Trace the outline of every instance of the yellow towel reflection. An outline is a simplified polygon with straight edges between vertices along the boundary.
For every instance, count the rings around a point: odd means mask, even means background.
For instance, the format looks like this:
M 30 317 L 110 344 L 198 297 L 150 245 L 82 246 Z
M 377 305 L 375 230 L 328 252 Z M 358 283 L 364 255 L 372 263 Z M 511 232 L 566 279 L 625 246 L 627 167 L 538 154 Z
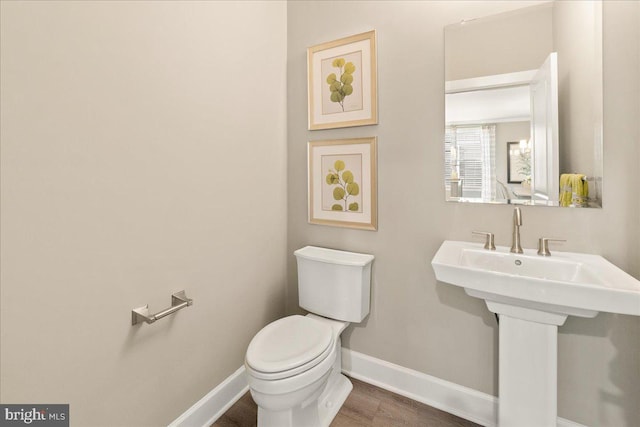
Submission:
M 570 206 L 585 207 L 587 206 L 588 197 L 589 193 L 588 184 L 586 180 L 586 176 L 582 174 L 561 174 L 560 181 L 560 194 L 559 198 L 560 206 L 566 207 Z

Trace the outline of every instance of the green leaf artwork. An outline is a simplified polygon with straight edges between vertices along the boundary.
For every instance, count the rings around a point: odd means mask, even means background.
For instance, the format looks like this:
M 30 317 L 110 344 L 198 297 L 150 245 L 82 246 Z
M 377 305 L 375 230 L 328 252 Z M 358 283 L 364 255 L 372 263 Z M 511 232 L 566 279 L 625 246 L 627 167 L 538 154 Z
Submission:
M 346 211 L 357 212 L 359 209 L 359 204 L 356 202 L 349 203 L 349 198 L 357 196 L 360 192 L 359 184 L 354 181 L 354 174 L 350 171 L 345 169 L 346 166 L 344 161 L 340 160 L 336 160 L 334 163 L 334 168 L 329 170 L 329 172 L 326 177 L 326 183 L 331 186 L 335 185 L 333 192 L 333 199 L 340 202 L 332 205 L 331 210 L 336 211 Z
M 326 77 L 326 82 L 329 86 L 330 96 L 331 101 L 339 104 L 344 112 L 344 99 L 353 93 L 353 88 L 352 84 L 354 79 L 353 74 L 357 67 L 351 62 L 345 62 L 344 58 L 333 59 L 332 66 L 338 69 L 337 73 L 331 73 Z M 338 74 L 341 77 L 338 79 Z

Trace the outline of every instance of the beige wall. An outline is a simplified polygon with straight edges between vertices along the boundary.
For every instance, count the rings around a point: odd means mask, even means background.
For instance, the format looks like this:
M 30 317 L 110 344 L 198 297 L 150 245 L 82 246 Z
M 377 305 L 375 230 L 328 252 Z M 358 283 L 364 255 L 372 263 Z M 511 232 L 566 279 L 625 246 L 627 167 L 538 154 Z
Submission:
M 2 237 L 0 393 L 2 403 L 70 403 L 72 426 L 165 426 L 241 366 L 248 341 L 264 324 L 283 314 L 286 271 L 286 3 L 280 2 L 1 2 L 1 61 Z M 130 310 L 148 303 L 152 312 L 169 307 L 171 294 L 184 288 L 195 305 L 152 325 L 131 326 Z
M 495 16 L 482 14 L 475 16 L 463 14 L 460 19 L 469 20 L 462 25 L 447 26 L 446 33 L 445 77 L 447 81 L 538 69 L 553 49 L 553 4 L 545 1 L 544 4 L 535 5 L 528 8 L 509 11 Z M 520 2 L 519 7 L 529 3 Z M 473 20 L 480 17 L 485 17 L 480 20 Z
M 511 207 L 445 204 L 441 183 L 444 110 L 443 27 L 469 17 L 487 15 L 523 5 L 517 2 L 277 2 L 102 2 L 1 2 L 1 120 L 2 178 L 0 394 L 3 402 L 70 402 L 74 425 L 162 425 L 171 421 L 240 366 L 247 343 L 260 327 L 284 313 L 283 290 L 289 313 L 297 310 L 296 271 L 292 251 L 308 243 L 375 254 L 371 315 L 362 324 L 350 327 L 343 336 L 346 347 L 488 393 L 497 394 L 497 331 L 494 319 L 481 302 L 435 280 L 429 261 L 443 239 L 471 239 L 470 230 L 492 229 L 501 245 L 509 244 Z M 633 196 L 640 184 L 637 166 L 640 161 L 640 8 L 637 2 L 607 2 L 605 9 L 605 189 L 603 210 L 578 210 L 524 207 L 523 245 L 533 247 L 541 234 L 569 239 L 562 248 L 601 254 L 640 278 L 640 199 Z M 633 426 L 640 424 L 640 321 L 632 317 L 602 314 L 594 319 L 571 318 L 559 331 L 559 415 L 589 425 Z M 310 132 L 306 130 L 306 46 L 373 29 L 378 31 L 380 126 Z M 306 140 L 367 136 L 379 136 L 379 232 L 370 232 L 309 225 L 306 221 Z M 168 306 L 170 293 L 185 288 L 195 305 L 153 325 L 130 327 L 130 309 L 148 303 L 153 311 Z
M 602 103 L 599 93 L 598 83 L 602 81 L 602 75 L 596 71 L 600 68 L 601 46 L 596 42 L 600 34 L 594 31 L 594 23 L 600 14 L 600 5 L 595 2 L 562 1 L 554 3 L 554 48 L 558 55 L 558 98 L 560 166 L 560 173 L 582 173 L 592 177 L 601 177 L 601 156 L 593 142 L 599 140 L 598 136 L 601 132 L 602 113 L 599 107 Z M 596 182 L 591 181 L 591 198 L 595 197 L 593 190 L 601 188 L 595 186 Z M 599 160 L 594 162 L 594 155 Z
M 443 27 L 469 17 L 488 15 L 522 3 L 502 2 L 321 1 L 288 3 L 288 188 L 289 224 L 288 313 L 297 311 L 296 270 L 292 251 L 304 245 L 312 244 L 375 254 L 371 313 L 364 323 L 350 327 L 344 334 L 344 344 L 348 348 L 488 393 L 497 394 L 497 331 L 495 320 L 481 301 L 465 295 L 463 291 L 436 281 L 429 262 L 443 239 L 472 240 L 471 230 L 495 231 L 498 245 L 510 244 L 512 207 L 445 203 L 442 185 L 443 166 L 444 92 Z M 566 238 L 568 242 L 557 248 L 601 254 L 635 276 L 640 278 L 640 204 L 636 196 L 640 180 L 637 170 L 640 153 L 639 105 L 640 101 L 638 47 L 640 41 L 638 13 L 639 3 L 607 1 L 604 8 L 605 64 L 605 168 L 604 209 L 581 210 L 523 206 L 522 245 L 534 248 L 540 235 Z M 640 319 L 603 313 L 594 319 L 570 318 L 559 333 L 559 416 L 589 425 L 640 426 Z M 378 30 L 378 92 L 380 125 L 310 132 L 306 128 L 306 47 L 372 29 Z M 306 201 L 306 140 L 378 136 L 378 170 L 379 230 L 375 232 L 344 229 L 308 224 Z

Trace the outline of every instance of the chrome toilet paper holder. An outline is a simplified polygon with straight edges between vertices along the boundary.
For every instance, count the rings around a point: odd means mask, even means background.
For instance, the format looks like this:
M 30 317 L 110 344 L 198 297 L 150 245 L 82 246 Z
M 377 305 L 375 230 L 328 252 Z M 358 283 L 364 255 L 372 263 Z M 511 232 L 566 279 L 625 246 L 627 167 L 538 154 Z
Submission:
M 160 319 L 176 312 L 181 309 L 193 305 L 193 300 L 187 297 L 184 290 L 172 294 L 171 299 L 171 307 L 170 307 L 155 314 L 149 315 L 148 304 L 144 306 L 133 309 L 131 313 L 132 317 L 132 325 L 144 322 L 150 324 Z

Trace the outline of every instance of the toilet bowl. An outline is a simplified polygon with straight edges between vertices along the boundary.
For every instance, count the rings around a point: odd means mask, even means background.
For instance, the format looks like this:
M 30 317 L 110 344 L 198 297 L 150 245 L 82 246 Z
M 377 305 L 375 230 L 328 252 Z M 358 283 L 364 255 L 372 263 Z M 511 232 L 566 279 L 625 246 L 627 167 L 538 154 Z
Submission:
M 258 407 L 258 427 L 328 427 L 352 389 L 352 384 L 341 372 L 341 344 L 340 335 L 351 322 L 361 322 L 369 312 L 370 274 L 373 256 L 309 246 L 295 251 L 298 265 L 298 285 L 300 306 L 310 312 L 307 316 L 296 315 L 285 317 L 271 323 L 258 332 L 249 344 L 245 359 L 245 366 L 250 392 Z
M 348 322 L 337 321 L 309 314 L 305 316 L 296 315 L 283 318 L 269 324 L 255 336 L 248 348 L 245 364 L 251 395 L 258 406 L 258 426 L 263 427 L 285 427 L 328 426 L 353 387 L 346 377 L 341 374 L 341 349 L 340 334 L 348 326 Z

